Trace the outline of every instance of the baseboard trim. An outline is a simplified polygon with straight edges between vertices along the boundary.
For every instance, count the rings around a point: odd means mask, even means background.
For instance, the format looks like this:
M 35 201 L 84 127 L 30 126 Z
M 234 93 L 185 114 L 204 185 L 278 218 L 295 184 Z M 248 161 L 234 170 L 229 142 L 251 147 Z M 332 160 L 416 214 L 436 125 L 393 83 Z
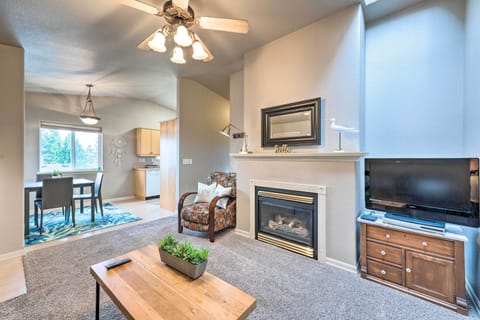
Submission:
M 244 237 L 250 238 L 250 233 L 246 231 L 238 229 L 239 228 L 235 228 L 234 231 L 237 234 Z
M 472 302 L 473 306 L 473 307 L 477 313 L 480 313 L 480 300 L 478 296 L 472 286 L 468 280 L 466 282 L 466 288 L 467 294 Z
M 326 260 L 326 264 L 331 265 L 338 268 L 354 273 L 357 273 L 357 269 L 355 265 L 348 264 L 344 262 L 334 259 L 327 257 Z
M 103 202 L 116 201 L 120 201 L 129 200 L 138 199 L 134 196 L 124 196 L 126 197 L 111 198 L 107 199 L 103 199 Z
M 25 253 L 25 249 L 20 249 L 22 250 L 18 250 L 10 252 L 0 255 L 0 261 L 6 260 L 22 256 L 24 256 L 26 252 Z

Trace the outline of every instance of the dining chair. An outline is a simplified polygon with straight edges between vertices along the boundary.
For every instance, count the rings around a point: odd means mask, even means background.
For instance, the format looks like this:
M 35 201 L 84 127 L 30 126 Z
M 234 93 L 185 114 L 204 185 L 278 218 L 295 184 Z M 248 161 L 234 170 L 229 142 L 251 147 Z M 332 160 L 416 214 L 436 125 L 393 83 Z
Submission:
M 103 203 L 101 191 L 102 184 L 104 175 L 103 172 L 97 172 L 97 173 L 94 186 L 93 191 L 94 200 L 91 206 L 92 213 L 96 213 L 98 211 L 98 207 L 100 207 L 101 214 L 103 217 Z M 76 194 L 73 196 L 74 200 L 89 200 L 93 197 L 91 193 L 87 194 Z M 98 204 L 97 206 L 97 202 L 98 200 Z
M 68 211 L 72 212 L 72 222 L 75 227 L 75 203 L 73 199 L 73 177 L 66 177 L 64 178 L 51 178 L 43 180 L 42 194 L 42 198 L 34 200 L 35 208 L 35 217 L 38 219 L 38 209 L 40 209 L 40 227 L 39 225 L 40 235 L 43 231 L 43 218 L 44 210 L 62 207 L 62 208 L 67 207 L 68 209 L 65 213 L 65 219 L 68 220 Z M 38 221 L 37 219 L 36 224 L 38 227 Z

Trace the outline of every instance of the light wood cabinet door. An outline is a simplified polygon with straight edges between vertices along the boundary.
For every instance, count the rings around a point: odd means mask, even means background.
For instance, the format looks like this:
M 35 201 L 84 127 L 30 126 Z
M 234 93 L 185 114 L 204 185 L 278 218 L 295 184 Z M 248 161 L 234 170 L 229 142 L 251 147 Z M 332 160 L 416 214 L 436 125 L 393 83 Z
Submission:
M 153 155 L 158 156 L 160 155 L 160 131 L 158 130 L 151 130 L 151 150 Z
M 406 287 L 415 291 L 429 295 L 451 303 L 455 303 L 455 268 L 454 261 L 428 255 L 416 252 L 406 251 L 405 271 L 406 281 Z
M 158 130 L 142 128 L 136 128 L 136 152 L 137 156 L 160 156 L 160 131 Z

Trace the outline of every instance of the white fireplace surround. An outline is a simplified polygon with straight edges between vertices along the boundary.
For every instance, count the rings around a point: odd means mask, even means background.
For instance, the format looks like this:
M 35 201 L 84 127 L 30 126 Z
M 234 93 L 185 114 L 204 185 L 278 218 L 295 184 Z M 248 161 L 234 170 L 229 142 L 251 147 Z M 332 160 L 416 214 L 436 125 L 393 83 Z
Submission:
M 255 187 L 262 187 L 275 188 L 293 191 L 297 191 L 308 192 L 317 194 L 317 201 L 318 213 L 317 220 L 318 250 L 317 254 L 319 262 L 326 262 L 326 187 L 320 185 L 293 183 L 289 182 L 266 180 L 250 179 L 250 199 L 252 199 L 250 202 L 250 237 L 254 239 L 255 237 L 255 230 L 254 232 L 255 224 Z

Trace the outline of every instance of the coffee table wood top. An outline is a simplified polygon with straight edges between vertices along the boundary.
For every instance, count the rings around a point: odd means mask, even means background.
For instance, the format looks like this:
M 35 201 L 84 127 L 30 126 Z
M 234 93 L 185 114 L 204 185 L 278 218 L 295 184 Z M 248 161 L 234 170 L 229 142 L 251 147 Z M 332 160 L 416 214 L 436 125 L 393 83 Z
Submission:
M 207 272 L 197 279 L 193 280 L 171 268 L 161 262 L 157 246 L 151 245 L 91 266 L 89 270 L 98 283 L 127 317 L 131 319 L 244 319 L 256 308 L 256 299 L 237 288 Z M 132 261 L 123 265 L 108 270 L 103 266 L 107 263 L 128 256 Z

